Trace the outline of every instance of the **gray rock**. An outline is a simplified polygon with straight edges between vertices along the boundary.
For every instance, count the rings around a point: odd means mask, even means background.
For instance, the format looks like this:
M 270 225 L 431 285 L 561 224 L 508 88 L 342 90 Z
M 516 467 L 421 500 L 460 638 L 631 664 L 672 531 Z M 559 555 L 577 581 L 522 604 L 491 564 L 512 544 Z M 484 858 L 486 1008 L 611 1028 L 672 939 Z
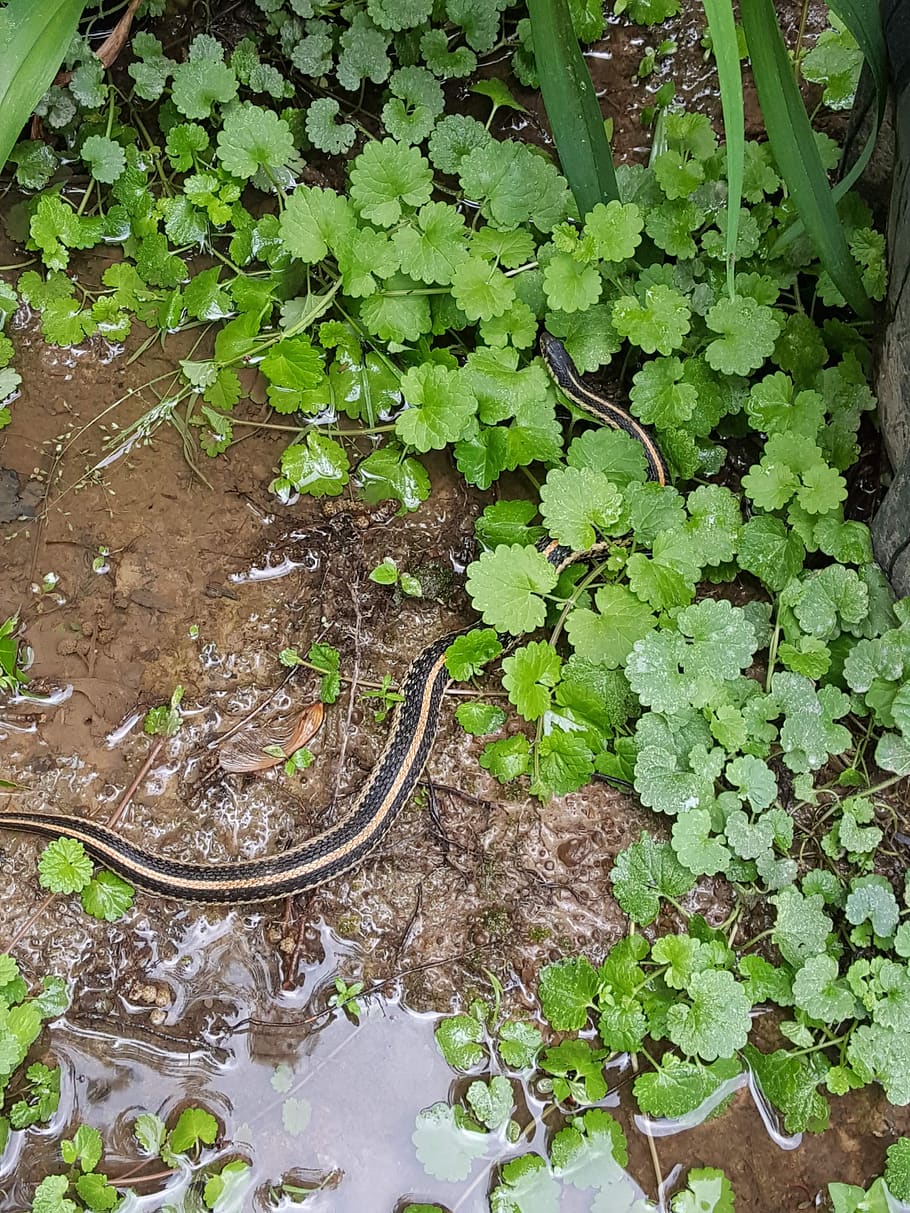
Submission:
M 30 481 L 23 488 L 19 474 L 14 469 L 0 468 L 0 524 L 32 519 L 35 515 L 35 507 L 40 502 L 43 492 L 43 486 L 36 482 Z
M 895 168 L 892 187 L 888 234 L 889 268 L 888 318 L 881 349 L 877 389 L 884 447 L 896 475 L 871 527 L 876 557 L 899 595 L 910 595 L 910 35 L 910 0 L 886 0 L 881 9 L 894 86 Z

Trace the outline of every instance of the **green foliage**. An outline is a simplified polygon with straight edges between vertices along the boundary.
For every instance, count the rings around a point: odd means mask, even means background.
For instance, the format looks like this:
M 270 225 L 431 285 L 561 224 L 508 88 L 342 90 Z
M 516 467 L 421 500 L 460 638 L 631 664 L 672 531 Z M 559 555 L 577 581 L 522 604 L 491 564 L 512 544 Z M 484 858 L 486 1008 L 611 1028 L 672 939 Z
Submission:
M 418 1114 L 412 1138 L 417 1157 L 428 1174 L 438 1179 L 450 1182 L 464 1180 L 469 1174 L 474 1161 L 484 1153 L 486 1148 L 486 1136 L 460 1104 L 455 1109 L 440 1101 Z
M 329 997 L 328 1005 L 339 1009 L 355 1023 L 359 1023 L 362 1010 L 358 998 L 364 988 L 364 981 L 358 981 L 348 984 L 340 977 L 336 977 L 334 982 L 335 992 Z
M 483 1024 L 475 1016 L 459 1015 L 441 1021 L 436 1030 L 436 1041 L 445 1059 L 454 1069 L 470 1069 L 485 1056 L 485 1050 L 480 1046 L 485 1037 Z
M 446 666 L 454 679 L 465 680 L 481 672 L 484 667 L 502 653 L 502 645 L 494 630 L 475 628 L 466 634 L 455 639 L 446 651 Z
M 4 103 L 0 123 L 0 166 L 5 164 L 20 132 L 45 90 L 49 88 L 75 34 L 78 21 L 84 7 L 84 0 L 54 0 L 39 11 L 25 0 L 13 0 L 2 9 L 2 24 L 5 64 L 0 82 L 0 97 Z
M 410 574 L 399 570 L 394 559 L 387 557 L 369 573 L 370 579 L 378 584 L 397 587 L 403 595 L 410 597 L 421 597 L 423 592 L 420 582 L 417 578 Z
M 722 931 L 711 929 L 695 915 L 684 933 L 660 935 L 652 944 L 634 934 L 613 947 L 598 967 L 582 957 L 568 957 L 546 966 L 540 974 L 539 995 L 542 1011 L 553 1030 L 572 1034 L 537 1060 L 555 1099 L 596 1103 L 606 1090 L 602 1070 L 611 1053 L 637 1053 L 640 1062 L 634 1090 L 640 1109 L 650 1116 L 678 1118 L 719 1099 L 723 1084 L 739 1075 L 742 1061 L 752 1070 L 766 1099 L 781 1112 L 787 1132 L 824 1131 L 829 1113 L 825 1091 L 838 1095 L 877 1078 L 893 1102 L 910 1100 L 910 1065 L 899 1035 L 910 1022 L 910 968 L 881 954 L 873 959 L 839 959 L 843 939 L 870 923 L 864 942 L 874 941 L 885 953 L 892 948 L 899 909 L 892 888 L 882 876 L 856 876 L 840 896 L 837 880 L 804 881 L 805 893 L 788 886 L 770 899 L 778 914 L 771 936 L 780 954 L 774 964 L 748 950 L 738 959 Z M 683 896 L 692 883 L 667 844 L 655 844 L 646 836 L 619 856 L 612 875 L 618 896 L 633 919 L 647 925 L 659 912 L 659 897 Z M 790 1045 L 765 1054 L 748 1042 L 754 1005 L 765 1001 L 792 1008 L 793 1019 L 781 1023 L 781 1034 Z M 647 1038 L 670 1042 L 658 1062 Z M 895 1148 L 895 1183 L 904 1157 Z M 588 1034 L 596 1026 L 602 1049 Z
M 689 1170 L 687 1177 L 687 1189 L 683 1192 L 675 1194 L 671 1202 L 672 1213 L 734 1213 L 734 1195 L 732 1186 L 723 1172 L 715 1168 L 708 1167 Z
M 658 917 L 661 897 L 672 899 L 680 897 L 692 888 L 694 882 L 691 872 L 679 862 L 671 846 L 664 842 L 656 842 L 644 832 L 640 839 L 618 855 L 611 872 L 615 898 L 633 921 L 645 927 Z
M 300 664 L 322 674 L 320 686 L 320 698 L 323 703 L 331 704 L 335 702 L 340 695 L 341 681 L 339 672 L 340 664 L 340 655 L 337 649 L 330 645 L 318 643 L 311 646 L 306 659 L 301 658 L 296 649 L 284 649 L 279 654 L 279 660 L 283 666 L 291 668 Z
M 68 838 L 59 838 L 47 844 L 43 850 L 38 865 L 40 885 L 54 893 L 68 894 L 82 891 L 90 882 L 92 875 L 92 863 L 81 842 Z
M 173 737 L 181 727 L 180 705 L 184 694 L 183 686 L 177 686 L 172 694 L 169 704 L 150 709 L 146 714 L 144 721 L 144 731 L 151 736 Z
M 378 722 L 383 721 L 394 706 L 402 701 L 403 695 L 393 688 L 393 681 L 390 675 L 386 674 L 382 678 L 381 684 L 377 687 L 361 692 L 361 698 L 377 700 L 378 706 L 373 713 L 373 718 Z
M 863 574 L 824 569 L 809 579 L 800 575 L 805 551 L 831 551 L 862 563 L 869 551 L 861 531 L 840 521 L 841 473 L 865 398 L 847 360 L 839 356 L 802 312 L 787 313 L 778 300 L 794 269 L 776 253 L 770 211 L 747 214 L 742 224 L 738 299 L 721 299 L 710 262 L 719 254 L 715 231 L 693 202 L 688 279 L 670 265 L 642 270 L 629 264 L 642 240 L 720 173 L 712 132 L 690 115 L 668 117 L 668 148 L 624 200 L 593 208 L 581 233 L 566 226 L 562 187 L 518 144 L 500 145 L 463 119 L 438 119 L 438 92 L 422 67 L 391 74 L 382 63 L 389 41 L 372 66 L 393 85 L 386 113 L 410 135 L 367 145 L 352 165 L 350 201 L 329 190 L 298 189 L 274 226 L 258 220 L 260 257 L 243 216 L 234 239 L 238 261 L 268 261 L 283 254 L 312 265 L 328 257 L 367 329 L 392 344 L 420 339 L 435 322 L 423 290 L 450 291 L 454 312 L 478 323 L 488 342 L 459 369 L 443 359 L 417 361 L 395 382 L 407 406 L 394 423 L 402 450 L 374 453 L 356 473 L 364 492 L 391 494 L 411 509 L 429 490 L 408 448 L 421 452 L 454 443 L 464 475 L 481 486 L 532 460 L 559 461 L 560 439 L 546 385 L 520 364 L 527 304 L 499 267 L 519 268 L 537 253 L 549 322 L 582 355 L 581 331 L 571 317 L 603 309 L 615 348 L 625 335 L 642 364 L 635 373 L 632 408 L 655 427 L 683 475 L 697 470 L 701 440 L 747 401 L 748 425 L 770 435 L 766 452 L 744 479 L 756 512 L 745 527 L 730 491 L 709 484 L 686 495 L 640 488 L 640 452 L 622 450 L 623 435 L 588 435 L 573 442 L 567 467 L 551 467 L 540 497 L 544 523 L 570 547 L 614 541 L 629 524 L 640 549 L 627 559 L 618 544 L 592 597 L 570 594 L 563 629 L 579 661 L 550 665 L 542 678 L 525 666 L 535 648 L 509 658 L 507 690 L 529 719 L 558 708 L 572 730 L 557 725 L 531 743 L 517 735 L 488 745 L 483 763 L 504 780 L 533 767 L 541 797 L 579 786 L 598 763 L 610 769 L 615 729 L 629 718 L 629 683 L 644 707 L 635 781 L 646 801 L 671 813 L 696 795 L 695 813 L 673 834 L 678 856 L 722 870 L 753 862 L 771 887 L 784 877 L 779 853 L 787 845 L 771 810 L 776 790 L 767 761 L 777 747 L 794 771 L 812 769 L 843 742 L 836 688 L 811 687 L 831 669 L 827 645 L 863 622 Z M 214 361 L 186 374 L 197 391 L 220 392 L 233 360 L 258 354 L 272 404 L 282 411 L 315 411 L 330 399 L 358 418 L 366 376 L 380 384 L 349 327 L 324 323 L 321 349 L 297 336 L 295 312 L 287 313 L 294 334 L 262 338 L 245 317 L 223 329 Z M 226 188 L 213 168 L 248 177 L 266 165 L 278 172 L 293 124 L 256 101 L 219 124 L 216 109 L 200 123 L 177 123 L 168 134 L 168 153 L 180 171 L 194 170 L 191 198 L 210 212 Z M 763 646 L 747 647 L 746 612 L 734 607 L 729 630 L 688 635 L 685 612 L 668 632 L 662 613 L 688 607 L 703 572 L 724 569 L 734 560 L 786 595 L 779 655 L 786 668 L 764 694 L 741 671 Z M 490 515 L 491 548 L 469 570 L 469 587 L 488 624 L 518 633 L 542 624 L 557 583 L 553 569 L 532 546 L 531 514 L 519 503 L 507 526 Z M 276 492 L 340 493 L 351 475 L 350 456 L 336 440 L 309 431 L 285 453 Z M 497 229 L 481 226 L 467 248 L 461 216 L 446 203 L 428 201 L 434 165 L 453 173 Z M 382 30 L 399 33 L 377 5 L 339 44 L 348 70 Z M 762 201 L 778 187 L 761 148 L 747 146 L 750 172 L 744 197 Z M 661 713 L 685 720 L 686 751 L 658 736 Z M 414 145 L 423 110 L 437 119 L 428 161 Z M 224 66 L 243 87 L 252 79 L 250 63 L 239 58 Z M 219 53 L 203 41 L 191 57 L 217 68 Z M 301 58 L 315 54 L 315 28 L 297 40 Z M 463 713 L 470 726 L 485 731 L 498 716 Z M 258 159 L 250 131 L 281 133 L 282 150 L 263 133 Z M 625 274 L 606 301 L 607 266 Z M 80 235 L 66 219 L 64 248 Z M 757 382 L 747 397 L 741 378 L 755 372 Z M 150 60 L 161 52 L 151 43 L 141 51 Z M 606 712 L 593 701 L 607 687 Z M 727 754 L 719 766 L 710 738 Z M 66 324 L 80 318 L 68 303 Z
M 468 1013 L 440 1020 L 435 1035 L 446 1060 L 457 1068 L 491 1066 L 497 1054 L 509 1068 L 536 1064 L 540 1073 L 535 1087 L 547 1100 L 570 1101 L 577 1110 L 551 1140 L 548 1156 L 526 1152 L 501 1164 L 489 1198 L 492 1213 L 520 1213 L 525 1209 L 556 1211 L 572 1188 L 593 1194 L 593 1208 L 652 1213 L 657 1208 L 644 1198 L 626 1172 L 628 1149 L 623 1131 L 607 1110 L 584 1106 L 602 1100 L 607 1090 L 604 1064 L 611 1050 L 573 1036 L 540 1052 L 540 1033 L 529 1025 L 502 1018 L 498 985 L 493 1003 L 475 1000 Z M 502 1075 L 471 1082 L 463 1099 L 451 1104 L 438 1103 L 418 1115 L 414 1138 L 418 1157 L 428 1174 L 449 1180 L 466 1177 L 480 1153 L 502 1153 L 503 1143 L 494 1139 L 498 1128 L 513 1143 L 518 1127 L 510 1120 L 515 1100 L 510 1080 Z M 628 1009 L 630 995 L 644 980 L 640 999 L 650 1006 L 658 994 L 662 1001 L 653 1011 L 658 1022 L 673 1000 L 658 973 L 648 982 L 642 967 L 649 945 L 632 937 L 614 948 L 597 972 L 583 959 L 550 966 L 542 972 L 541 995 L 550 1001 L 555 1023 L 566 1024 L 567 997 L 576 1007 L 592 999 L 602 1000 L 601 1024 L 616 1026 Z M 656 1069 L 650 1068 L 636 1080 L 635 1091 L 643 1110 L 654 1116 L 680 1117 L 720 1091 L 723 1084 L 741 1073 L 737 1060 L 712 1062 L 686 1061 L 671 1050 Z M 706 1167 L 689 1171 L 684 1188 L 673 1195 L 672 1209 L 732 1211 L 732 1189 L 722 1172 Z M 727 972 L 710 966 L 725 961 L 724 948 L 690 940 L 688 972 Z M 623 989 L 628 993 L 624 1005 L 616 1000 Z
M 800 216 L 827 271 L 858 314 L 871 315 L 869 300 L 850 252 L 807 113 L 795 79 L 773 5 L 766 0 L 752 0 L 744 8 L 742 17 L 759 98 L 773 152 L 792 195 Z
M 134 889 L 114 873 L 101 869 L 80 891 L 83 908 L 92 917 L 111 922 L 120 918 L 133 905 Z
M 618 189 L 611 151 L 606 135 L 602 116 L 589 71 L 578 44 L 579 33 L 573 23 L 571 6 L 567 0 L 529 0 L 530 36 L 533 41 L 535 70 L 561 164 L 571 188 L 582 219 L 605 201 L 618 200 Z M 594 28 L 583 32 L 596 38 L 603 30 L 603 23 L 594 19 Z
M 19 664 L 19 643 L 17 636 L 19 629 L 19 616 L 10 616 L 0 623 L 0 692 L 13 693 L 26 684 L 28 680 Z
M 199 1148 L 203 1144 L 212 1144 L 217 1136 L 218 1128 L 215 1118 L 204 1109 L 190 1107 L 183 1110 L 167 1136 L 167 1147 L 175 1154 L 187 1153 Z
M 107 921 L 116 921 L 131 907 L 134 895 L 132 887 L 112 872 L 102 870 L 94 877 L 92 862 L 80 840 L 62 837 L 47 844 L 38 861 L 39 884 L 53 893 L 67 894 L 79 892 L 84 910 L 92 917 Z
M 543 623 L 546 611 L 543 595 L 554 588 L 557 578 L 552 566 L 538 550 L 518 544 L 501 544 L 493 551 L 484 553 L 468 569 L 468 589 L 485 622 L 500 630 L 507 630 L 516 634 L 532 630 Z
M 336 496 L 341 494 L 348 481 L 349 461 L 342 446 L 334 440 L 310 431 L 303 442 L 286 448 L 281 457 L 281 472 L 283 481 L 291 488 L 299 492 L 319 496 Z
M 40 993 L 31 994 L 15 960 L 10 955 L 0 955 L 0 1149 L 4 1149 L 11 1130 L 22 1130 L 48 1121 L 57 1109 L 60 1095 L 60 1070 L 36 1061 L 23 1069 L 23 1064 L 42 1030 L 43 1022 L 62 1014 L 69 1006 L 69 995 L 63 982 L 55 978 L 44 978 Z M 15 1097 L 10 1104 L 10 1085 L 15 1089 Z
M 814 46 L 800 59 L 800 71 L 805 79 L 823 86 L 822 101 L 833 110 L 849 109 L 853 102 L 863 61 L 863 55 L 852 35 L 833 12 L 831 16 L 832 27 L 823 31 Z
M 884 1173 L 884 1179 L 891 1194 L 898 1200 L 906 1202 L 910 1199 L 910 1139 L 901 1136 L 887 1149 L 887 1160 Z

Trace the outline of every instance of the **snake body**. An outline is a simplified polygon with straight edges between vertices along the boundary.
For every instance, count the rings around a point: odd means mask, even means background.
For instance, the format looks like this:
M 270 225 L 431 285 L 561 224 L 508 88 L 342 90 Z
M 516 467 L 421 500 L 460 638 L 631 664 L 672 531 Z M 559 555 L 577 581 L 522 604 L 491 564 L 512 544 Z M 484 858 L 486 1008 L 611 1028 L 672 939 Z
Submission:
M 348 815 L 326 830 L 278 854 L 222 865 L 187 863 L 149 853 L 114 830 L 92 820 L 27 811 L 0 812 L 0 828 L 55 838 L 62 835 L 78 840 L 96 861 L 148 893 L 196 902 L 226 904 L 263 902 L 310 890 L 356 868 L 379 844 L 412 794 L 427 761 L 436 734 L 442 699 L 451 679 L 445 663 L 445 651 L 459 632 L 434 640 L 415 657 L 406 674 L 385 747 Z M 555 382 L 575 405 L 604 423 L 625 430 L 644 446 L 650 479 L 667 484 L 667 466 L 653 437 L 628 413 L 603 399 L 583 382 L 565 348 L 546 333 L 541 340 L 541 353 Z M 580 555 L 548 538 L 538 546 L 550 562 L 559 569 Z
M 540 337 L 540 349 L 546 366 L 553 380 L 569 400 L 582 411 L 611 428 L 622 430 L 641 444 L 645 455 L 649 479 L 666 486 L 670 480 L 668 465 L 654 437 L 626 410 L 608 400 L 585 383 L 563 344 L 545 331 Z

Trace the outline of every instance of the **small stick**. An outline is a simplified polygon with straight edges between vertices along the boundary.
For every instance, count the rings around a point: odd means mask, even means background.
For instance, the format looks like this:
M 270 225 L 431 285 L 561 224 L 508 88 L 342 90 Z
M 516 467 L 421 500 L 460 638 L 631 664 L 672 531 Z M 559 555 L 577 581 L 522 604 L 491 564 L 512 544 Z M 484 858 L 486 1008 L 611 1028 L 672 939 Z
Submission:
M 124 794 L 107 824 L 114 829 L 119 823 L 139 786 L 163 748 L 164 739 L 157 742 L 148 755 L 142 767 Z
M 56 896 L 56 893 L 51 893 L 39 904 L 32 914 L 18 930 L 14 934 L 3 949 L 5 953 L 11 953 L 12 950 L 49 906 Z
M 664 1180 L 657 1152 L 655 1140 L 651 1132 L 649 1120 L 645 1116 L 644 1121 L 644 1132 L 647 1140 L 653 1168 L 657 1182 L 657 1191 L 661 1209 L 664 1208 L 663 1194 Z M 639 1068 L 637 1054 L 632 1054 L 632 1069 L 634 1073 L 638 1073 Z
M 423 885 L 419 884 L 413 910 L 403 931 L 395 951 L 395 958 L 397 962 L 410 943 L 413 932 L 422 912 L 423 896 Z
M 350 683 L 350 691 L 344 731 L 341 743 L 336 772 L 335 787 L 333 795 L 333 805 L 338 796 L 343 772 L 345 758 L 358 682 L 360 666 L 362 616 L 357 591 L 358 587 L 356 583 L 351 586 L 351 595 L 356 617 L 355 646 L 353 672 Z
M 484 808 L 488 809 L 495 805 L 505 803 L 494 801 L 466 792 L 461 789 L 433 780 L 426 779 L 420 781 L 419 785 L 435 791 L 442 791 Z
M 119 1177 L 108 1176 L 108 1182 L 115 1187 L 121 1187 L 127 1183 L 142 1183 L 171 1178 L 176 1173 L 171 1169 L 149 1173 L 144 1175 L 137 1174 L 136 1168 Z
M 289 961 L 285 977 L 282 983 L 282 988 L 286 990 L 292 989 L 294 978 L 298 968 L 300 956 L 303 950 L 305 932 L 307 924 L 305 916 L 305 911 L 309 904 L 310 898 L 307 898 L 297 924 L 297 936 L 294 949 Z

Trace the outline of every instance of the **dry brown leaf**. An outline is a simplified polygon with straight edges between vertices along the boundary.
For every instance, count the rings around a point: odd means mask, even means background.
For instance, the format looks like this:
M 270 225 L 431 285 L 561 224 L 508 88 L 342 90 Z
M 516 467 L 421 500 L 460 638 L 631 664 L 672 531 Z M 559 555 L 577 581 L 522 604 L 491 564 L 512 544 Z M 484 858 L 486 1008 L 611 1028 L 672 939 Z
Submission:
M 219 763 L 222 769 L 231 773 L 246 773 L 266 770 L 278 765 L 309 741 L 318 731 L 323 723 L 324 709 L 321 702 L 316 702 L 293 714 L 254 724 L 228 740 L 219 752 Z M 281 748 L 281 756 L 265 752 L 273 747 Z
M 105 68 L 110 68 L 116 60 L 126 44 L 134 15 L 142 0 L 130 0 L 128 7 L 115 27 L 95 53 L 96 57 L 101 61 Z M 66 71 L 58 73 L 53 82 L 60 87 L 69 83 L 73 72 Z

